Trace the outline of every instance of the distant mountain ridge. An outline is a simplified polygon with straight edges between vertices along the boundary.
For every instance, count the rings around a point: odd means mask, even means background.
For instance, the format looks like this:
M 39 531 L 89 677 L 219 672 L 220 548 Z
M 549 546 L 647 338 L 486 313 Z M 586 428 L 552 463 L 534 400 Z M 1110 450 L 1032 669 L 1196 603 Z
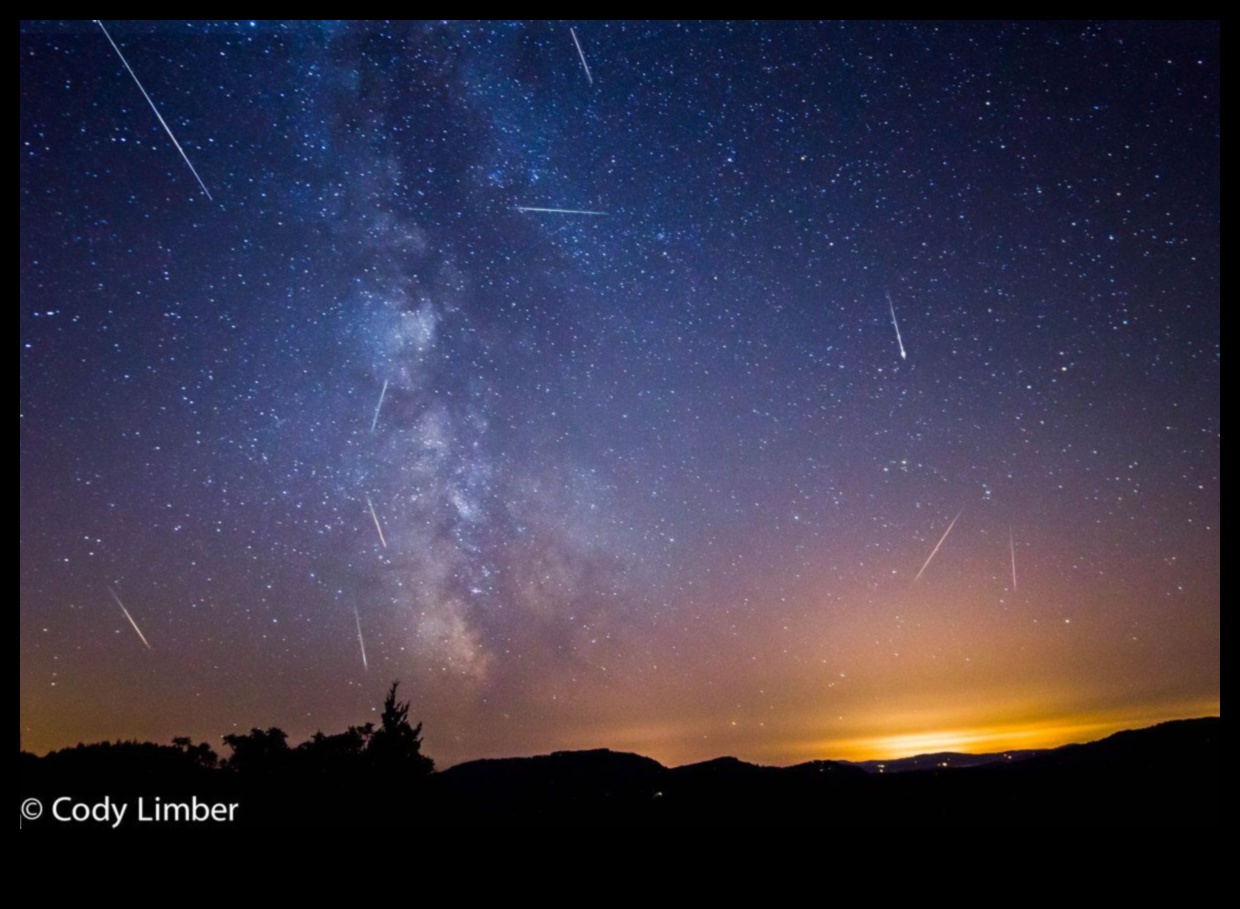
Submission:
M 870 773 L 896 773 L 922 770 L 977 767 L 992 764 L 1012 763 L 1047 753 L 1054 749 L 1027 749 L 1000 752 L 976 754 L 956 752 L 940 752 L 923 754 L 889 760 L 845 761 L 841 763 L 858 768 Z
M 238 803 L 234 826 L 403 829 L 546 828 L 740 828 L 783 827 L 828 830 L 1105 827 L 1215 827 L 1221 824 L 1221 717 L 1171 722 L 1116 734 L 1099 741 L 1034 752 L 1002 752 L 995 755 L 930 754 L 889 762 L 812 761 L 788 767 L 760 766 L 728 756 L 672 768 L 640 755 L 601 749 L 471 761 L 426 776 L 342 764 L 259 774 L 215 769 L 191 750 L 136 743 L 70 748 L 41 758 L 22 754 L 20 765 L 21 794 L 45 800 L 60 794 L 122 802 L 152 795 L 209 798 Z
M 465 762 L 436 775 L 448 799 L 471 805 L 474 820 L 502 825 L 525 823 L 558 825 L 753 826 L 899 827 L 956 826 L 1211 826 L 1220 820 L 1221 717 L 1169 722 L 1145 729 L 1118 733 L 1096 742 L 1043 750 L 1011 751 L 985 755 L 938 753 L 885 762 L 815 761 L 787 767 L 761 766 L 726 756 L 670 769 L 643 756 L 602 750 L 559 752 L 545 756 Z

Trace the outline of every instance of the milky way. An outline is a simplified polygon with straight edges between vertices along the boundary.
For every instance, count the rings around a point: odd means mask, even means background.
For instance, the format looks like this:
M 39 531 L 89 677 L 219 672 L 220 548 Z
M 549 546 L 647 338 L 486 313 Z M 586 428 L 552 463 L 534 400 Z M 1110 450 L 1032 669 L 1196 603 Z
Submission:
M 1106 728 L 1218 711 L 1220 692 L 1220 133 L 1219 24 L 359 23 L 107 22 L 115 50 L 92 21 L 24 23 L 20 30 L 21 717 L 24 747 L 39 750 L 100 738 L 201 737 L 278 724 L 295 737 L 364 721 L 400 678 L 437 760 L 609 745 L 673 761 L 731 753 L 768 762 L 1088 736 Z

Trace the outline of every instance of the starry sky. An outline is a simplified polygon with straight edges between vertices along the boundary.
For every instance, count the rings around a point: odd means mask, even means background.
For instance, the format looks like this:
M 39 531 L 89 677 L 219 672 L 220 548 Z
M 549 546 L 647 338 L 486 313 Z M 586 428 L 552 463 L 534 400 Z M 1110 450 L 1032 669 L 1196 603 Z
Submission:
M 20 708 L 23 747 L 36 752 L 99 739 L 205 739 L 277 724 L 295 740 L 370 720 L 396 678 L 440 767 L 469 758 L 609 746 L 676 764 L 726 754 L 764 763 L 1049 745 L 1220 709 L 1220 32 L 1219 23 L 138 22 L 81 20 L 20 25 Z

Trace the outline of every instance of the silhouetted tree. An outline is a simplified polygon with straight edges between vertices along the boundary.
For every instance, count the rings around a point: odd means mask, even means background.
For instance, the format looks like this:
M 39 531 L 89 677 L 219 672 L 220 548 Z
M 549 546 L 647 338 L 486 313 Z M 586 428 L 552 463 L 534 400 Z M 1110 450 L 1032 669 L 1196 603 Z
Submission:
M 372 735 L 367 746 L 367 753 L 379 768 L 401 770 L 420 776 L 430 774 L 434 768 L 434 761 L 421 753 L 421 738 L 422 724 L 411 725 L 408 718 L 410 703 L 397 700 L 398 682 L 393 682 L 385 699 L 379 728 Z
M 214 769 L 219 763 L 218 755 L 207 743 L 203 742 L 195 746 L 189 736 L 176 737 L 172 740 L 173 746 L 177 748 L 198 766 L 207 769 Z
M 227 761 L 228 768 L 242 772 L 273 772 L 284 767 L 291 752 L 287 744 L 287 734 L 276 726 L 265 730 L 253 728 L 249 734 L 227 734 L 222 739 L 232 750 L 233 754 Z
M 300 744 L 296 749 L 296 754 L 312 768 L 319 771 L 335 771 L 360 767 L 368 743 L 374 732 L 374 724 L 368 722 L 362 726 L 351 726 L 346 732 L 328 736 L 319 730 L 309 740 Z

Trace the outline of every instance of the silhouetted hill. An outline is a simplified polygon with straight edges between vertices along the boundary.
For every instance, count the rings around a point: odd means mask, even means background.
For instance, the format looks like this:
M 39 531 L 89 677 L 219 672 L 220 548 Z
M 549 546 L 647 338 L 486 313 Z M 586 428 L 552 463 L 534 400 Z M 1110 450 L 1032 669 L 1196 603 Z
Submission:
M 1187 773 L 1198 767 L 1205 772 L 1216 768 L 1221 758 L 1221 716 L 1166 722 L 1146 729 L 1123 731 L 1093 743 L 1069 745 L 1043 752 L 1023 764 L 1021 769 L 1028 772 L 1061 771 L 1161 774 L 1171 767 Z
M 869 773 L 898 773 L 921 770 L 977 767 L 993 764 L 1021 761 L 1046 753 L 1046 750 L 1016 750 L 994 753 L 974 754 L 951 752 L 942 752 L 918 755 L 905 758 L 851 762 L 841 762 L 849 766 L 861 769 Z
M 878 774 L 844 762 L 816 761 L 785 768 L 753 765 L 729 756 L 670 769 L 647 757 L 602 749 L 529 757 L 472 761 L 429 775 L 419 761 L 398 766 L 368 759 L 366 726 L 338 737 L 316 736 L 307 747 L 269 749 L 280 770 L 223 768 L 209 748 L 180 740 L 173 747 L 130 742 L 82 746 L 39 757 L 20 755 L 22 798 L 33 796 L 49 807 L 57 797 L 86 805 L 202 801 L 236 806 L 227 827 L 409 828 L 436 829 L 593 827 L 604 828 L 734 828 L 785 827 L 827 830 L 1219 826 L 1221 819 L 1221 717 L 1169 723 L 1009 760 L 976 756 L 981 766 L 943 767 L 948 755 L 928 755 L 904 761 L 924 768 Z M 283 743 L 282 734 L 256 731 L 244 739 Z M 26 826 L 69 829 L 44 817 Z M 107 828 L 106 824 L 88 820 L 76 826 Z M 117 826 L 134 824 L 135 810 Z
M 835 780 L 854 780 L 865 774 L 863 770 L 847 762 L 839 761 L 817 760 L 791 766 L 786 770 L 790 773 L 817 779 L 821 779 L 825 776 Z
M 908 799 L 892 810 L 893 821 L 903 814 L 914 826 L 1007 827 L 1016 828 L 1217 826 L 1221 820 L 1221 717 L 1169 722 L 1150 728 L 1119 733 L 1099 741 L 1053 749 L 1021 761 L 994 763 L 974 768 L 924 770 L 878 777 L 888 783 L 887 790 L 895 800 Z M 910 808 L 919 816 L 915 819 L 907 816 Z
M 666 775 L 659 810 L 659 823 L 675 827 L 708 825 L 712 827 L 761 826 L 836 827 L 844 816 L 855 816 L 854 803 L 867 792 L 867 773 L 835 762 L 819 761 L 783 768 L 750 764 L 730 756 L 671 769 Z
M 658 761 L 635 754 L 602 749 L 579 751 L 562 751 L 542 756 L 476 760 L 456 765 L 438 775 L 441 780 L 455 785 L 484 786 L 495 780 L 520 780 L 527 785 L 548 792 L 578 793 L 599 788 L 620 788 L 648 783 L 666 769 Z
M 565 751 L 534 757 L 477 760 L 461 764 L 437 774 L 434 780 L 435 797 L 442 805 L 452 805 L 452 815 L 485 824 L 555 825 L 592 823 L 596 819 L 607 818 L 611 823 L 637 819 L 652 799 L 665 768 L 655 760 L 634 754 L 600 749 L 574 752 Z

